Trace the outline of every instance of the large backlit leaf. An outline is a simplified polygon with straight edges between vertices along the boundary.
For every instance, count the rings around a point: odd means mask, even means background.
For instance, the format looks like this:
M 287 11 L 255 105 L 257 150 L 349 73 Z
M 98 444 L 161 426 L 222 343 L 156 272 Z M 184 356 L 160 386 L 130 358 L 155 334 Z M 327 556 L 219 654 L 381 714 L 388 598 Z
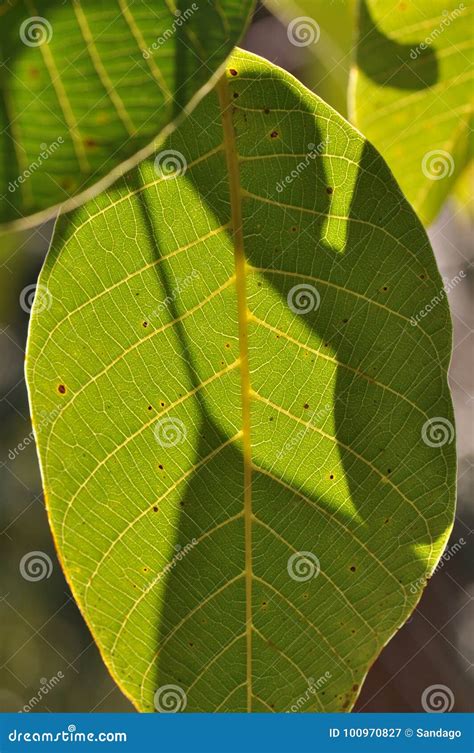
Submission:
M 41 277 L 29 338 L 27 374 L 49 514 L 61 559 L 77 600 L 114 678 L 140 710 L 162 709 L 173 693 L 187 711 L 345 710 L 351 707 L 369 666 L 412 609 L 447 540 L 453 513 L 454 448 L 451 404 L 446 378 L 451 342 L 448 308 L 442 296 L 429 314 L 427 306 L 442 286 L 426 234 L 380 156 L 347 122 L 285 72 L 245 52 L 232 56 L 226 78 L 157 153 L 107 192 L 60 221 Z M 176 172 L 162 172 L 165 158 L 175 160 Z
M 13 222 L 48 209 L 82 193 L 106 176 L 109 184 L 117 167 L 148 146 L 153 139 L 185 110 L 193 105 L 240 37 L 252 6 L 252 0 L 213 0 L 203 3 L 178 0 L 152 0 L 138 3 L 127 0 L 47 0 L 37 5 L 31 0 L 18 0 L 0 5 L 0 18 L 0 223 Z
M 406 195 L 426 224 L 433 220 L 467 163 L 470 120 L 473 108 L 473 0 L 461 2 L 434 0 L 428 3 L 394 3 L 387 0 L 359 0 L 359 38 L 356 50 L 356 65 L 353 72 L 351 105 L 353 121 L 381 152 L 388 162 Z

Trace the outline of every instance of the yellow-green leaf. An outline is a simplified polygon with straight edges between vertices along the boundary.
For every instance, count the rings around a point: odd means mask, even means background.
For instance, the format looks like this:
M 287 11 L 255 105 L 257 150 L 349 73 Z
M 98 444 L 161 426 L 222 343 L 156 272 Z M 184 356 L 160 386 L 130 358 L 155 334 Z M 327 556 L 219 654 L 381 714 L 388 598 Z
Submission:
M 55 205 L 65 203 L 68 208 L 109 184 L 120 173 L 124 163 L 129 167 L 151 151 L 151 141 L 194 106 L 206 91 L 241 35 L 253 4 L 253 0 L 211 0 L 205 3 L 176 0 L 153 0 L 135 3 L 128 0 L 51 0 L 37 4 L 32 0 L 2 3 L 0 20 L 0 223 L 24 223 L 31 214 L 30 223 L 44 219 Z
M 432 0 L 428 3 L 394 2 L 387 0 L 359 0 L 359 18 L 355 65 L 353 70 L 351 106 L 353 121 L 382 153 L 394 173 L 406 195 L 426 225 L 433 220 L 461 174 L 469 158 L 470 121 L 473 110 L 473 0 L 458 1 Z
M 39 283 L 42 293 L 33 311 L 27 357 L 27 377 L 50 520 L 65 573 L 111 673 L 138 709 L 145 711 L 334 711 L 350 709 L 371 663 L 412 610 L 447 541 L 453 518 L 455 465 L 452 408 L 446 376 L 450 356 L 451 328 L 445 296 L 432 303 L 443 287 L 426 234 L 377 151 L 340 116 L 281 69 L 240 50 L 231 58 L 225 79 L 152 157 L 103 194 L 59 222 Z
M 264 0 L 267 7 L 286 25 L 288 40 L 295 48 L 295 57 L 297 61 L 306 52 L 306 57 L 298 71 L 299 77 L 307 86 L 344 116 L 347 116 L 347 93 L 351 61 L 351 45 L 353 40 L 354 0 L 339 0 L 332 2 L 325 0 Z

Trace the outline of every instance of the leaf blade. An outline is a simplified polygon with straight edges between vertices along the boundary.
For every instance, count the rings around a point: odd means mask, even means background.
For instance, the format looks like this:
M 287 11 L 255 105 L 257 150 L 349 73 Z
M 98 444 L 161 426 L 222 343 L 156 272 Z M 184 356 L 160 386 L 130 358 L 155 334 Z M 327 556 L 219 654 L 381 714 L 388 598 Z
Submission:
M 453 442 L 434 449 L 420 441 L 424 424 L 435 414 L 453 421 L 446 375 L 450 352 L 449 315 L 444 301 L 416 328 L 409 323 L 441 284 L 426 236 L 376 151 L 340 117 L 287 74 L 247 53 L 234 54 L 228 73 L 233 107 L 222 107 L 215 92 L 202 103 L 195 117 L 172 135 L 165 146 L 186 156 L 187 172 L 172 179 L 157 175 L 150 159 L 113 190 L 59 224 L 41 281 L 52 292 L 52 309 L 34 312 L 26 361 L 33 413 L 62 411 L 37 434 L 52 526 L 77 598 L 115 678 L 140 710 L 156 709 L 156 691 L 179 687 L 185 694 L 187 711 L 248 711 L 251 661 L 251 710 L 287 710 L 308 693 L 302 710 L 347 710 L 353 703 L 370 664 L 417 602 L 422 589 L 410 590 L 413 583 L 433 570 L 453 521 Z M 252 511 L 246 498 L 242 387 L 242 338 L 248 342 L 252 484 Z M 246 324 L 239 299 L 234 256 L 241 243 L 244 235 Z M 320 305 L 300 315 L 295 284 L 318 290 Z M 297 167 L 309 142 L 325 147 Z M 320 574 L 308 579 L 294 565 L 315 567 L 319 559 Z M 66 401 L 57 399 L 58 380 L 67 387 Z M 252 648 L 249 652 L 249 594 L 252 608 Z M 314 694 L 307 678 L 322 679 Z M 236 209 L 237 154 L 240 216 Z M 252 580 L 248 578 L 249 541 L 252 555 Z M 419 375 L 406 368 L 408 353 Z M 176 206 L 186 221 L 177 223 Z
M 394 9 L 382 0 L 360 0 L 355 64 L 351 76 L 350 99 L 351 118 L 381 152 L 387 160 L 406 195 L 426 225 L 433 221 L 469 159 L 469 132 L 473 109 L 472 86 L 472 3 L 463 3 L 448 10 L 442 2 L 431 3 L 429 14 L 419 8 L 400 6 Z
M 60 204 L 70 209 L 104 188 L 151 151 L 154 140 L 165 133 L 191 110 L 212 85 L 220 68 L 243 32 L 252 8 L 252 0 L 237 4 L 231 0 L 199 6 L 194 3 L 182 10 L 164 0 L 134 7 L 126 0 L 108 0 L 98 5 L 87 0 L 64 5 L 51 1 L 41 7 L 42 16 L 30 0 L 5 9 L 0 39 L 2 54 L 0 122 L 3 136 L 0 141 L 0 180 L 4 193 L 0 217 L 0 224 L 26 226 L 49 217 Z

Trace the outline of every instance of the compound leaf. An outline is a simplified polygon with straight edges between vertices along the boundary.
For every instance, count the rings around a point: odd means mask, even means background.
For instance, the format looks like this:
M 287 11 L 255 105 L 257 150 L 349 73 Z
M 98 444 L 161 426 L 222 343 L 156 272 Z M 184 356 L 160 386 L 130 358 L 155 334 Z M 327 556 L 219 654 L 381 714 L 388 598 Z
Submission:
M 452 410 L 446 376 L 452 340 L 445 297 L 430 305 L 442 286 L 427 236 L 378 152 L 346 121 L 284 71 L 252 55 L 237 50 L 223 79 L 153 157 L 67 218 L 60 218 L 38 287 L 28 344 L 27 376 L 50 521 L 66 575 L 112 675 L 137 708 L 144 711 L 334 711 L 351 709 L 370 664 L 413 609 L 444 547 L 452 524 L 455 465 Z

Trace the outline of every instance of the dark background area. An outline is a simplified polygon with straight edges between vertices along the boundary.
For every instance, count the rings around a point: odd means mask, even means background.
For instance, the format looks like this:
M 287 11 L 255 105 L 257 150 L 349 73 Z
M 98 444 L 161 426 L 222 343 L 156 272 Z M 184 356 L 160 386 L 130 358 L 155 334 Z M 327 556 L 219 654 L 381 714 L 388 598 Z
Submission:
M 35 711 L 126 711 L 132 708 L 107 673 L 92 639 L 74 603 L 57 561 L 44 509 L 41 481 L 33 442 L 29 439 L 31 428 L 23 368 L 29 314 L 20 304 L 22 290 L 35 283 L 48 247 L 52 223 L 25 233 L 0 237 L 0 412 L 3 430 L 0 449 L 1 543 L 3 564 L 0 597 L 1 642 L 0 651 L 0 710 L 17 712 L 45 687 L 42 699 L 33 705 Z M 474 630 L 472 557 L 470 549 L 473 524 L 472 497 L 473 460 L 472 381 L 473 369 L 472 346 L 473 320 L 472 228 L 463 207 L 449 200 L 440 216 L 429 232 L 442 276 L 450 280 L 464 270 L 465 278 L 448 294 L 454 322 L 455 340 L 450 376 L 456 412 L 459 461 L 457 518 L 445 560 L 429 583 L 415 613 L 384 650 L 370 672 L 355 710 L 378 712 L 420 711 L 422 690 L 434 684 L 445 684 L 454 694 L 454 711 L 469 711 L 474 692 L 472 637 Z M 343 112 L 344 106 L 343 92 L 352 58 L 345 48 L 347 29 L 330 33 L 322 26 L 321 37 L 325 60 L 318 60 L 308 48 L 294 48 L 287 39 L 286 26 L 267 11 L 260 9 L 245 41 L 245 46 L 291 71 Z M 33 551 L 45 552 L 53 561 L 52 575 L 36 583 L 25 580 L 18 569 L 22 556 Z M 343 25 L 347 6 L 340 1 L 340 18 Z M 50 690 L 46 689 L 60 672 L 60 681 Z

